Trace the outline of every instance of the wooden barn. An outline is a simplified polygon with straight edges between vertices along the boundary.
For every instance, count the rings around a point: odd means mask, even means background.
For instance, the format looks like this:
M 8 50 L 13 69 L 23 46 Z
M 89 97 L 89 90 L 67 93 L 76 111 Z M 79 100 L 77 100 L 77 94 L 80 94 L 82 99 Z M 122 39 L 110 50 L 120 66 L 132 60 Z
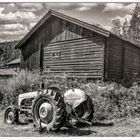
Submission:
M 17 49 L 21 49 L 21 68 L 30 70 L 39 69 L 43 70 L 43 72 L 66 73 L 72 77 L 81 77 L 106 80 L 115 79 L 121 79 L 125 76 L 129 74 L 140 74 L 140 48 L 137 46 L 129 42 L 118 37 L 110 32 L 98 27 L 82 21 L 71 17 L 53 10 L 51 10 L 31 29 L 15 47 Z

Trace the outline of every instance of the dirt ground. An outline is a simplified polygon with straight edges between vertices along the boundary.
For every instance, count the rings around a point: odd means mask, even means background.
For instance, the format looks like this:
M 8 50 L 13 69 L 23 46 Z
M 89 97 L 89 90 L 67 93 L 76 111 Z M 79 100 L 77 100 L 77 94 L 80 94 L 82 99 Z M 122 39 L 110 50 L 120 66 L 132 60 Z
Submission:
M 89 136 L 90 137 L 115 137 L 122 136 L 120 137 L 127 136 L 140 136 L 140 118 L 130 119 L 128 120 L 124 119 L 116 121 L 95 122 L 93 124 L 91 127 L 87 126 L 82 126 L 75 130 L 73 129 L 69 129 L 63 128 L 58 132 L 52 132 L 48 133 L 45 131 L 40 134 L 39 132 L 34 129 L 33 124 L 23 125 L 24 124 L 16 125 L 8 125 L 4 124 L 3 117 L 3 111 L 0 111 L 0 137 L 40 137 L 59 137 L 57 136 L 64 137 L 81 136 L 85 137 Z

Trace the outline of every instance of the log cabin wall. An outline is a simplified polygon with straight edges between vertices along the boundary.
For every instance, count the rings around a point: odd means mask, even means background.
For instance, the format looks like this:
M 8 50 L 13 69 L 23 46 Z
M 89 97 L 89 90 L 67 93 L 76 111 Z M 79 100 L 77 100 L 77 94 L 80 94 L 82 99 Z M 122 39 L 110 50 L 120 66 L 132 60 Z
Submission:
M 127 43 L 125 43 L 125 48 L 124 63 L 124 77 L 131 75 L 139 75 L 140 73 L 140 48 L 139 48 Z
M 106 60 L 107 58 L 106 65 L 106 70 L 107 76 L 106 74 L 106 79 L 122 79 L 123 67 L 124 63 L 123 65 L 124 59 L 123 61 L 124 57 L 123 59 L 124 51 L 124 41 L 123 41 L 120 39 L 112 35 L 110 35 L 109 39 L 108 37 L 106 52 Z
M 65 41 L 57 43 L 50 43 L 45 46 L 44 51 L 44 70 L 52 72 L 66 72 L 70 75 L 68 76 L 77 77 L 96 78 L 97 78 L 101 79 L 103 76 L 104 54 L 103 56 L 104 50 L 104 43 L 102 38 L 91 37 L 93 38 L 88 38 L 74 39 L 69 41 Z
M 108 37 L 108 41 L 106 49 L 106 64 L 105 62 L 107 74 L 106 79 L 108 80 L 112 79 L 113 80 L 120 79 L 118 80 L 123 79 L 128 76 L 137 75 L 139 75 L 140 73 L 140 48 L 135 45 L 132 44 L 117 37 L 113 35 L 110 35 L 109 39 Z
M 42 63 L 44 72 L 45 71 L 56 72 L 66 72 L 70 74 L 70 76 L 76 77 L 99 78 L 103 78 L 104 70 L 104 53 L 105 41 L 105 37 L 102 36 L 92 31 L 71 23 L 67 21 L 61 19 L 54 16 L 52 16 L 45 22 L 46 23 L 40 27 L 30 38 L 31 39 L 27 40 L 23 47 L 21 55 L 21 66 L 22 68 L 31 70 L 40 68 L 40 60 L 41 56 L 44 62 Z M 43 50 L 40 49 L 42 44 Z M 41 53 L 42 51 L 43 58 L 41 55 L 40 51 Z

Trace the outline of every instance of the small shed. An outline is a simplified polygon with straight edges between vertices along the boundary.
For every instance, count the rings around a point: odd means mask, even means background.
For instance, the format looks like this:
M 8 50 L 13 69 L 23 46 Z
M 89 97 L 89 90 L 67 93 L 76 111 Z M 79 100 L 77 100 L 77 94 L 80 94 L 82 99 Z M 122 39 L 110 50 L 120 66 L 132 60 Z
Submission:
M 8 63 L 7 62 L 7 66 L 17 72 L 20 71 L 20 58 L 18 58 Z
M 134 44 L 119 37 L 106 30 L 94 25 L 92 25 L 83 21 L 55 11 L 51 9 L 27 34 L 23 37 L 15 47 L 17 49 L 21 49 L 21 68 L 26 69 L 32 70 L 36 69 L 40 69 L 44 72 L 63 73 L 63 72 L 67 73 L 71 77 L 82 77 L 89 78 L 106 80 L 115 79 L 122 79 L 126 76 L 130 74 L 140 74 L 140 48 Z
M 12 77 L 17 75 L 17 73 L 11 69 L 5 68 L 0 68 L 0 79 L 3 78 L 1 79 L 6 78 L 12 78 Z

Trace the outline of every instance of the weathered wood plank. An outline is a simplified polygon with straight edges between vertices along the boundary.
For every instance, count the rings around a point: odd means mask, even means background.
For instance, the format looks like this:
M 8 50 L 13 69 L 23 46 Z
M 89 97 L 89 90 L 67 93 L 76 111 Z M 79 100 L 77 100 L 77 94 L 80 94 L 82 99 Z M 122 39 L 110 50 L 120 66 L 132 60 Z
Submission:
M 123 57 L 122 59 L 123 44 L 122 40 L 119 39 L 112 36 L 111 36 L 108 41 L 108 47 L 107 51 L 108 57 L 108 78 L 111 79 L 118 78 L 116 79 L 121 79 L 122 71 L 122 63 Z

